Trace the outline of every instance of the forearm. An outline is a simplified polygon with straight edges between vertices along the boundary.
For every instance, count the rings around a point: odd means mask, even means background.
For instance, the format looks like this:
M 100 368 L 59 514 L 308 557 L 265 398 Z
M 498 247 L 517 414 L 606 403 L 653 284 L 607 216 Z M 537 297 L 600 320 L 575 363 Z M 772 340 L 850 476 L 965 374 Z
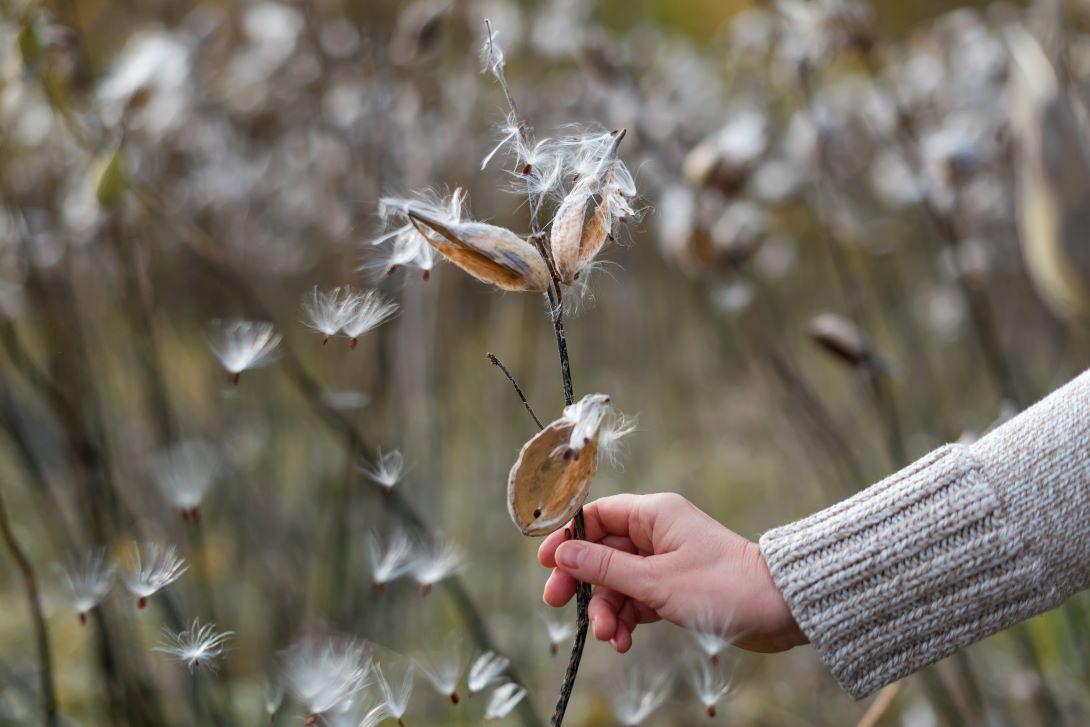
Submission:
M 858 698 L 1007 626 L 1058 605 L 1071 594 L 1090 585 L 1090 427 L 1090 371 L 971 446 L 949 445 L 933 452 L 876 485 L 817 514 L 765 534 L 760 545 L 773 577 L 800 627 L 847 691 Z

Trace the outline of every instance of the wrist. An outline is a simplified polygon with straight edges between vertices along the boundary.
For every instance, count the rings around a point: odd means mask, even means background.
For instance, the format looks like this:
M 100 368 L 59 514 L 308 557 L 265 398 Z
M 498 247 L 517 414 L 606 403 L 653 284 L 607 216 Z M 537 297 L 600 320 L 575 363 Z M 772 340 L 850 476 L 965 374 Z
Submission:
M 768 626 L 768 644 L 771 651 L 785 651 L 798 646 L 808 644 L 809 640 L 803 632 L 791 612 L 786 600 L 777 586 L 766 561 L 757 544 L 751 543 L 751 547 L 756 553 L 755 557 L 761 596 L 759 606 Z

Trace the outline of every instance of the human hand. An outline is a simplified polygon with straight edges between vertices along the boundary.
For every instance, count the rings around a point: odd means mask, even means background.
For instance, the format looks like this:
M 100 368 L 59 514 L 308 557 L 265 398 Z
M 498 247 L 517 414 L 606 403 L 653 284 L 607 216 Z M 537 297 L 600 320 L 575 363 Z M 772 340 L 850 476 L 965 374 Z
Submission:
M 619 495 L 600 499 L 585 506 L 586 540 L 566 540 L 565 528 L 548 536 L 537 551 L 542 566 L 554 569 L 544 588 L 543 601 L 556 608 L 565 605 L 576 592 L 577 580 L 595 585 L 588 613 L 595 639 L 609 641 L 620 654 L 629 650 L 636 625 L 664 619 L 684 627 L 725 632 L 735 645 L 753 651 L 776 653 L 807 642 L 774 582 L 758 546 L 726 528 L 678 494 L 664 493 L 649 495 Z

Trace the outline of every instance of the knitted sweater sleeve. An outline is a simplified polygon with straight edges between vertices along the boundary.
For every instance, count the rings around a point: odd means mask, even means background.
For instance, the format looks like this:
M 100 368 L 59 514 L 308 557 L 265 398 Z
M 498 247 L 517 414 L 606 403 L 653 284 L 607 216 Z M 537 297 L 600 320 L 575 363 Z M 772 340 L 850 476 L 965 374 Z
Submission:
M 858 699 L 1003 628 L 1059 605 L 1072 594 L 1090 586 L 1090 370 L 971 445 L 947 445 L 850 498 L 799 521 L 766 532 L 759 544 L 775 581 L 798 624 L 844 689 Z

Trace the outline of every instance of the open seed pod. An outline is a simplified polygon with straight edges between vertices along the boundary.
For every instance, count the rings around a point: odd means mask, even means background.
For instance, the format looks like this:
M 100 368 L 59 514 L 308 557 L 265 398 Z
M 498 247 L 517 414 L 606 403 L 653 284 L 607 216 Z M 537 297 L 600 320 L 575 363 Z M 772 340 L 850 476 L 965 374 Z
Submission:
M 597 465 L 597 432 L 578 452 L 569 445 L 576 423 L 563 418 L 550 424 L 525 444 L 510 472 L 508 484 L 508 510 L 514 522 L 526 536 L 544 536 L 560 528 L 572 518 L 586 499 Z
M 541 255 L 530 243 L 505 228 L 479 222 L 457 222 L 440 220 L 424 211 L 411 208 L 406 213 L 423 236 L 440 254 L 471 275 L 481 281 L 509 291 L 545 292 L 551 280 L 547 266 Z
M 612 219 L 619 214 L 634 214 L 625 198 L 635 191 L 628 188 L 631 180 L 623 181 L 622 174 L 627 178 L 627 173 L 616 157 L 619 146 L 626 134 L 626 129 L 615 133 L 611 147 L 602 161 L 599 173 L 580 180 L 562 201 L 553 220 L 550 238 L 550 249 L 556 269 L 562 283 L 569 286 L 578 279 L 581 271 L 593 261 L 612 234 Z
M 844 317 L 831 313 L 822 313 L 812 320 L 810 326 L 810 336 L 823 350 L 850 366 L 862 366 L 872 359 L 873 353 L 865 335 L 854 323 Z

